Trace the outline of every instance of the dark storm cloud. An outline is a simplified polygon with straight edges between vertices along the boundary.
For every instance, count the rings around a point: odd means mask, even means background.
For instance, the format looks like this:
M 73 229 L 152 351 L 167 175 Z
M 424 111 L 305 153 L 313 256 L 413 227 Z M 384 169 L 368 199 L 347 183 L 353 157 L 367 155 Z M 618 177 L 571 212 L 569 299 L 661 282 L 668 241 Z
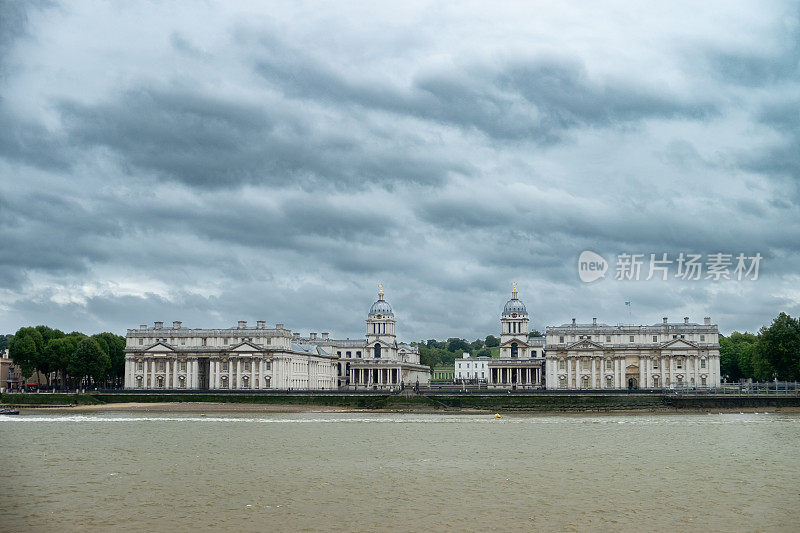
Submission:
M 351 79 L 294 48 L 288 47 L 271 35 L 258 41 L 268 50 L 256 64 L 256 70 L 268 84 L 281 88 L 288 98 L 300 98 L 384 111 L 442 123 L 465 129 L 474 129 L 499 140 L 531 140 L 542 143 L 557 142 L 571 129 L 583 126 L 605 127 L 632 123 L 649 118 L 692 117 L 701 118 L 717 112 L 715 105 L 709 101 L 685 101 L 660 88 L 647 88 L 631 80 L 594 80 L 589 77 L 582 62 L 574 57 L 536 57 L 526 60 L 508 60 L 498 65 L 466 64 L 461 69 L 422 71 L 414 75 L 409 88 L 395 86 L 383 79 L 366 76 Z
M 402 154 L 396 152 L 388 141 L 380 142 L 380 132 L 365 131 L 358 125 L 350 129 L 335 127 L 323 130 L 318 125 L 326 119 L 300 107 L 269 100 L 256 104 L 203 95 L 186 88 L 166 90 L 147 87 L 125 92 L 109 103 L 90 106 L 67 101 L 59 108 L 70 140 L 77 145 L 104 147 L 113 150 L 123 165 L 154 172 L 158 177 L 175 179 L 189 185 L 205 188 L 221 188 L 249 183 L 274 186 L 343 187 L 354 188 L 367 183 L 390 185 L 394 182 L 434 184 L 443 182 L 451 172 L 468 172 L 468 166 L 445 156 L 433 157 L 420 141 L 407 137 L 409 151 Z

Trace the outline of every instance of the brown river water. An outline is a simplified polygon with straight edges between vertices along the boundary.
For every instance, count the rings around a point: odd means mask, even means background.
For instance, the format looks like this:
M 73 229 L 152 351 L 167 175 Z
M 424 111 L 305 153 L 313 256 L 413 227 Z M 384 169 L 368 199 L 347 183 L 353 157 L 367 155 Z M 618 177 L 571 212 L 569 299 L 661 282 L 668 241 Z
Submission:
M 16 417 L 0 417 L 2 492 L 0 499 L 0 531 L 537 531 L 664 531 L 685 530 L 732 531 L 800 531 L 800 414 L 561 415 L 557 416 L 508 415 L 499 420 L 487 415 L 443 415 L 360 413 L 230 414 L 50 413 L 24 413 Z

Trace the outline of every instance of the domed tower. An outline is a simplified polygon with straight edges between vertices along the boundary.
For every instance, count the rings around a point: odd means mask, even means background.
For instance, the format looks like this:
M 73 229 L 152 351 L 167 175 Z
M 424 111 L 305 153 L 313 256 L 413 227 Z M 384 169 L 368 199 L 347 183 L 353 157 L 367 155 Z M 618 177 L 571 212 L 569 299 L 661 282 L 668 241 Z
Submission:
M 516 283 L 514 283 L 511 298 L 505 305 L 501 318 L 500 358 L 506 358 L 527 357 L 525 349 L 528 345 L 529 321 L 529 316 L 524 303 L 518 297 Z
M 378 359 L 396 359 L 397 347 L 395 329 L 395 318 L 390 304 L 385 300 L 382 285 L 379 285 L 378 300 L 374 302 L 370 309 L 367 321 L 367 353 L 372 357 Z

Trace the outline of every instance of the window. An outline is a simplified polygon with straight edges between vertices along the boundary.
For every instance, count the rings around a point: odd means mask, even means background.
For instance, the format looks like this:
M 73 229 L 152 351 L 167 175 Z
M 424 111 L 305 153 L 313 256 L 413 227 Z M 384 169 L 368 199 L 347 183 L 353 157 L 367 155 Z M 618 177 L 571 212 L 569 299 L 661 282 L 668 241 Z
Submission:
M 673 339 L 677 339 L 677 335 L 674 334 L 672 337 Z
M 630 335 L 632 336 L 629 336 L 629 342 L 634 342 L 634 336 Z
M 183 338 L 181 340 L 181 345 L 186 345 L 186 340 L 187 339 Z
M 607 376 L 606 379 L 606 388 L 613 388 L 613 380 L 612 376 Z
M 246 371 L 250 371 L 250 362 L 244 362 L 244 370 Z
M 561 359 L 559 359 L 558 366 L 559 370 L 565 370 L 565 360 Z
M 606 370 L 612 370 L 613 368 L 613 363 L 611 359 L 606 359 Z
M 203 337 L 205 338 L 202 338 L 202 346 L 207 346 L 207 338 Z
M 588 359 L 582 359 L 581 362 L 581 369 L 584 370 L 588 370 L 589 367 L 589 363 Z
M 653 362 L 653 368 L 654 370 L 658 370 L 659 368 L 659 363 L 658 359 L 654 359 Z
M 143 363 L 142 361 L 138 361 L 137 364 L 137 371 L 141 372 L 142 370 L 143 372 Z
M 606 342 L 611 342 L 611 336 L 606 336 Z
M 143 338 L 139 338 L 139 345 L 143 345 Z
M 700 335 L 700 340 L 701 342 L 705 342 L 705 335 Z
M 707 368 L 706 367 L 706 359 L 701 359 L 700 363 L 701 363 L 700 367 L 703 369 Z
M 183 361 L 179 363 L 179 370 L 185 372 L 187 367 L 187 365 L 185 361 Z
M 271 368 L 271 363 L 270 361 L 266 361 L 265 364 L 265 370 L 270 370 Z
M 158 364 L 158 371 L 165 371 L 165 361 L 159 361 Z
M 707 385 L 706 378 L 707 377 L 701 377 L 701 382 L 702 386 L 706 386 Z
M 356 356 L 357 358 L 361 358 L 361 351 L 356 351 Z
M 222 364 L 222 371 L 228 371 L 228 363 L 227 361 L 223 361 Z
M 342 353 L 341 351 L 337 351 L 337 355 L 341 357 Z
M 482 380 L 485 376 L 484 377 L 484 373 L 482 370 L 481 375 Z
M 681 334 L 683 335 L 680 335 L 680 338 L 683 339 L 685 338 L 685 335 Z
M 676 361 L 677 369 L 682 369 L 683 367 L 683 360 L 679 358 Z
M 567 384 L 566 378 L 564 376 L 560 376 L 562 377 L 559 377 L 559 388 L 564 389 L 566 388 Z
M 461 367 L 461 363 L 457 363 L 459 364 L 457 365 L 460 370 Z
M 565 340 L 564 336 L 560 336 L 559 338 L 559 342 L 564 344 Z
M 516 344 L 515 342 L 511 344 L 511 358 L 516 358 L 518 355 L 518 349 L 517 342 Z
M 346 357 L 349 358 L 351 358 L 351 351 L 347 351 L 346 353 Z
M 581 384 L 582 388 L 589 388 L 589 378 L 588 376 L 584 376 L 581 380 Z
M 658 337 L 654 335 L 652 338 L 652 342 L 658 342 Z
M 374 346 L 374 356 L 376 359 L 381 357 L 381 347 L 379 343 L 376 343 Z

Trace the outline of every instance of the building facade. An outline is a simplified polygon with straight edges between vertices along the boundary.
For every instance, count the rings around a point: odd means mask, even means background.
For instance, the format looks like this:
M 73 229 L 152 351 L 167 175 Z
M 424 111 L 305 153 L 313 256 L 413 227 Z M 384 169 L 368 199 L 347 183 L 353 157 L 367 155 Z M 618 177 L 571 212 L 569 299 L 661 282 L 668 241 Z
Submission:
M 543 369 L 545 358 L 545 338 L 539 337 L 529 338 L 529 324 L 530 318 L 524 303 L 519 299 L 515 283 L 511 297 L 504 307 L 501 317 L 500 353 L 498 358 L 493 358 L 488 361 L 488 386 L 498 388 L 521 389 L 534 389 L 543 388 L 545 384 Z
M 125 389 L 233 389 L 328 390 L 340 388 L 380 390 L 430 384 L 430 368 L 421 364 L 418 349 L 396 340 L 394 315 L 381 290 L 368 315 L 366 337 L 362 340 L 337 340 L 324 333 L 319 338 L 315 332 L 304 338 L 278 324 L 273 328 L 268 328 L 265 321 L 257 321 L 256 328 L 248 327 L 246 321 L 240 321 L 236 327 L 225 329 L 185 329 L 178 320 L 165 329 L 163 322 L 128 330 L 126 340 Z
M 485 383 L 488 379 L 490 357 L 485 356 L 471 357 L 469 353 L 463 352 L 462 359 L 454 361 L 454 369 L 453 373 L 456 382 L 463 383 Z
M 707 316 L 702 324 L 690 323 L 687 316 L 682 323 L 671 323 L 664 317 L 662 323 L 649 326 L 612 326 L 597 323 L 597 318 L 591 323 L 572 323 L 546 329 L 546 377 L 549 389 L 650 389 L 696 387 L 718 387 L 720 383 L 719 329 Z
M 273 389 L 323 390 L 336 388 L 336 357 L 315 346 L 292 342 L 291 332 L 278 323 L 275 328 L 267 328 L 265 321 L 258 321 L 256 328 L 248 327 L 246 321 L 239 321 L 236 327 L 225 329 L 184 329 L 180 321 L 174 321 L 172 328 L 165 328 L 162 322 L 155 322 L 153 327 L 142 326 L 135 330 L 128 330 L 126 337 L 125 389 L 225 389 L 229 390 L 250 389 L 256 390 Z

